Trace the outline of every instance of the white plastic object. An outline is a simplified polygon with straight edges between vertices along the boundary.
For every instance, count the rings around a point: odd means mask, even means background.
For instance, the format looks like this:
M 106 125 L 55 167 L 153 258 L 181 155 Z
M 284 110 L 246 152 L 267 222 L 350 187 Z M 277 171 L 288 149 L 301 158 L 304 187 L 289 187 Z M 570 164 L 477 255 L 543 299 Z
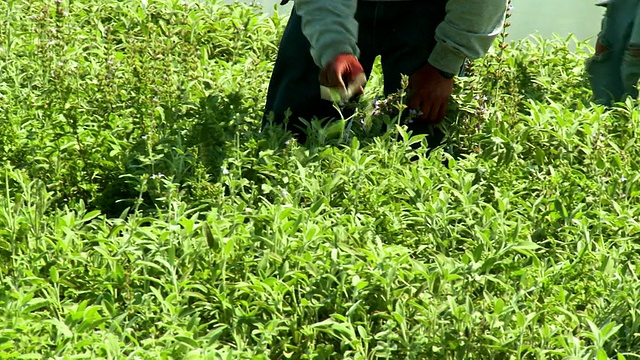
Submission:
M 349 101 L 352 97 L 358 93 L 359 89 L 365 85 L 367 80 L 365 74 L 361 72 L 351 83 L 347 84 L 347 88 L 331 88 L 321 85 L 320 88 L 321 97 L 322 99 L 343 104 Z

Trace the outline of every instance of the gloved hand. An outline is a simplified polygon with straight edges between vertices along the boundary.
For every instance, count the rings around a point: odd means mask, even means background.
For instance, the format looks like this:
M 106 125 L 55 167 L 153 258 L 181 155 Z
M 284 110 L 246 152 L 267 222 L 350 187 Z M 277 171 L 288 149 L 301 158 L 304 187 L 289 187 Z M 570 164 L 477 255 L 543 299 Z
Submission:
M 324 66 L 319 75 L 320 84 L 330 88 L 336 88 L 345 89 L 347 84 L 355 80 L 360 74 L 364 73 L 363 68 L 355 56 L 348 54 L 340 54 L 335 57 L 328 63 Z M 355 96 L 364 92 L 362 85 Z
M 429 64 L 427 64 L 419 70 L 409 77 L 409 82 L 408 86 L 409 96 L 408 104 L 409 108 L 422 111 L 422 115 L 417 119 L 425 120 L 430 123 L 437 124 L 441 122 L 445 116 L 449 100 L 453 90 L 453 79 L 447 78 L 436 68 Z
M 595 46 L 595 54 L 597 55 L 605 52 L 610 50 L 609 48 L 604 45 L 601 41 L 601 39 L 597 39 Z

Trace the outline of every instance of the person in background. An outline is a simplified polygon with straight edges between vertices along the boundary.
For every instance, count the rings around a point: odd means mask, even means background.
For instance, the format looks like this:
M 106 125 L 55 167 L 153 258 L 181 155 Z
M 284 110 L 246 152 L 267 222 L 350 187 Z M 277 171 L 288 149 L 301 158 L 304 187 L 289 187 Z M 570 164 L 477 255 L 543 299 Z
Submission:
M 363 74 L 368 78 L 376 56 L 381 56 L 385 96 L 401 89 L 402 74 L 409 76 L 407 105 L 422 115 L 407 127 L 416 134 L 428 134 L 431 127 L 444 119 L 453 87 L 453 78 L 460 72 L 464 60 L 483 57 L 504 27 L 507 0 L 296 0 L 279 46 L 278 54 L 269 84 L 263 120 L 263 127 L 270 122 L 283 126 L 289 110 L 288 127 L 302 143 L 306 138 L 303 124 L 299 119 L 311 120 L 314 116 L 320 119 L 340 117 L 331 102 L 321 99 L 320 86 L 342 89 Z
M 606 8 L 596 43 L 595 54 L 586 61 L 586 69 L 593 94 L 593 102 L 603 105 L 609 106 L 616 102 L 623 101 L 628 95 L 637 98 L 638 94 L 637 83 L 640 76 L 640 0 L 606 0 L 595 4 Z

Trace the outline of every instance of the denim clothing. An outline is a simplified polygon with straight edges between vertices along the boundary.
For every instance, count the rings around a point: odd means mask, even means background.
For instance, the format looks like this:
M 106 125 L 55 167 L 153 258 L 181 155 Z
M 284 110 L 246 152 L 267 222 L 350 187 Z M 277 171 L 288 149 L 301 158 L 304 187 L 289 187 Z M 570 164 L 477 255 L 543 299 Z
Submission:
M 593 102 L 608 106 L 615 102 L 621 101 L 627 96 L 638 97 L 637 83 L 640 76 L 640 20 L 640 0 L 606 0 L 597 5 L 607 7 L 601 25 L 601 30 L 598 36 L 598 42 L 607 49 L 598 53 L 587 59 L 586 68 L 593 93 Z
M 436 43 L 435 32 L 445 15 L 446 0 L 417 1 L 403 1 L 359 2 L 355 16 L 356 20 L 359 24 L 357 37 L 360 50 L 359 60 L 368 78 L 375 59 L 380 54 L 384 80 L 384 92 L 386 96 L 401 89 L 401 74 L 410 75 L 426 65 Z M 334 108 L 332 103 L 321 99 L 318 75 L 320 70 L 310 52 L 310 42 L 302 31 L 301 18 L 296 12 L 296 3 L 284 32 L 269 86 L 262 126 L 266 125 L 269 114 L 273 112 L 275 124 L 283 124 L 287 109 L 291 111 L 288 127 L 302 143 L 305 138 L 304 131 L 298 127 L 302 126 L 298 118 L 310 120 L 315 116 L 319 118 L 339 118 L 339 114 Z M 427 138 L 430 144 L 438 145 L 443 136 L 434 126 L 429 125 L 425 122 L 416 121 L 407 125 L 414 134 L 437 134 Z M 346 117 L 351 114 L 342 113 Z

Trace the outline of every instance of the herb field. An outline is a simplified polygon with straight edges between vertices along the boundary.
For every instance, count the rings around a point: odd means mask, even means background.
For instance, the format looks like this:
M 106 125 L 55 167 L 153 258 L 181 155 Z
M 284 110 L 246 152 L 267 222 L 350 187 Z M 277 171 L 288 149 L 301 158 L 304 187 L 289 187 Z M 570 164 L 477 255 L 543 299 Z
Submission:
M 640 136 L 640 114 L 633 99 L 609 109 L 591 104 L 583 63 L 592 51 L 583 41 L 535 38 L 511 44 L 504 33 L 486 58 L 473 62 L 467 77 L 457 79 L 444 130 L 447 144 L 425 157 L 426 139 L 407 134 L 393 115 L 401 108 L 403 93 L 375 103 L 383 87 L 377 66 L 355 116 L 331 129 L 315 128 L 307 146 L 296 143 L 285 131 L 259 128 L 268 81 L 286 19 L 260 14 L 261 7 L 195 1 L 73 0 L 5 0 L 0 7 L 0 359 L 634 359 L 640 357 Z M 350 133 L 335 132 L 346 122 Z

